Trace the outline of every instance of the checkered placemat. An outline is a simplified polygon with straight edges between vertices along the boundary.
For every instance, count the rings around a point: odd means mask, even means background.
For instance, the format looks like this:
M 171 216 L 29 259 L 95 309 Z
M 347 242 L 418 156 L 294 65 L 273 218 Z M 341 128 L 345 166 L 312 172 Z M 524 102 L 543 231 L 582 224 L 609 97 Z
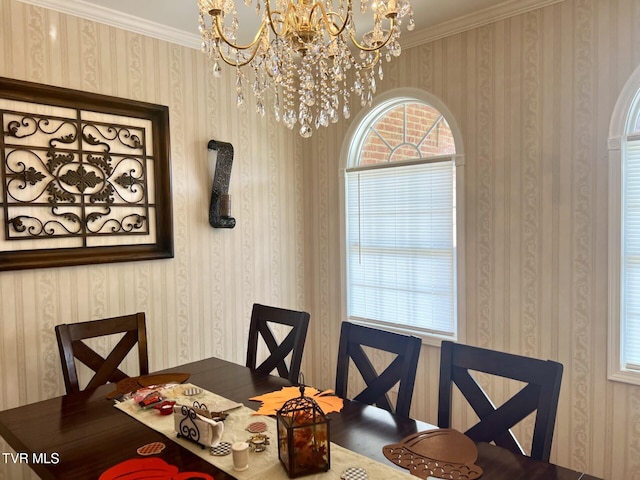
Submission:
M 145 456 L 161 453 L 160 452 L 165 449 L 165 444 L 161 442 L 153 442 L 138 448 L 136 452 L 140 455 Z
M 211 447 L 211 454 L 217 456 L 225 456 L 230 454 L 231 452 L 231 443 L 227 442 L 220 442 L 219 444 L 213 447 Z
M 368 480 L 368 476 L 365 469 L 361 467 L 350 467 L 345 470 L 342 474 L 340 479 L 347 480 Z

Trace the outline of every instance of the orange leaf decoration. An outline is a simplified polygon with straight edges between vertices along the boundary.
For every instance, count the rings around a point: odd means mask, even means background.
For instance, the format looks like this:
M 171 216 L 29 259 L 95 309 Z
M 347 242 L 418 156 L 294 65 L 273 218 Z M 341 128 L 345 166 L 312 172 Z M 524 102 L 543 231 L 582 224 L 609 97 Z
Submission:
M 276 416 L 277 411 L 289 400 L 300 396 L 300 387 L 292 386 L 290 387 L 284 387 L 280 390 L 257 396 L 250 398 L 250 400 L 263 402 L 261 407 L 253 415 L 267 415 Z M 305 386 L 305 396 L 313 398 L 325 414 L 342 411 L 343 406 L 343 400 L 335 395 L 332 390 L 320 391 L 312 387 Z

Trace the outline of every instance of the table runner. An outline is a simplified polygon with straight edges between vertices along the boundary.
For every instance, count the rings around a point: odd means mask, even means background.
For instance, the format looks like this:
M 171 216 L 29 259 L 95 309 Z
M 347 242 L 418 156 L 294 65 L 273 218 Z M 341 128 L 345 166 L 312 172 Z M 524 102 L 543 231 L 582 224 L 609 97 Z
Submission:
M 276 422 L 274 418 L 254 415 L 255 411 L 243 405 L 229 411 L 228 409 L 238 404 L 216 394 L 189 383 L 164 388 L 163 392 L 166 397 L 180 404 L 192 406 L 194 401 L 207 405 L 209 411 L 227 410 L 229 414 L 226 418 L 222 440 L 230 443 L 248 440 L 251 434 L 246 428 L 250 424 L 260 420 L 268 426 L 265 434 L 269 435 L 270 444 L 264 452 L 249 452 L 249 470 L 241 472 L 234 470 L 231 455 L 221 456 L 210 455 L 210 450 L 183 438 L 179 438 L 175 432 L 173 415 L 162 416 L 156 409 L 142 409 L 131 399 L 115 404 L 116 408 L 128 414 L 135 419 L 155 430 L 220 469 L 240 480 L 288 480 L 288 477 L 278 458 Z M 369 480 L 406 480 L 413 477 L 407 471 L 397 468 L 390 464 L 386 465 L 331 442 L 331 468 L 329 472 L 305 476 L 308 480 L 340 480 L 342 474 L 348 467 L 361 467 L 366 470 Z M 196 395 L 185 395 L 184 391 L 195 388 L 202 391 Z

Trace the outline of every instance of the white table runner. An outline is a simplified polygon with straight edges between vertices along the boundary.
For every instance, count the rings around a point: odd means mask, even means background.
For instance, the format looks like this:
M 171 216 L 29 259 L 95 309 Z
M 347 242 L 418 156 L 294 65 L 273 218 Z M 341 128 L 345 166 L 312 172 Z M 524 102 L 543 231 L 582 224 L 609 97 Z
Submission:
M 194 401 L 207 405 L 209 411 L 228 411 L 229 415 L 224 422 L 224 431 L 222 441 L 231 442 L 248 440 L 252 434 L 246 429 L 248 425 L 257 421 L 262 421 L 268 426 L 265 434 L 269 436 L 270 444 L 264 452 L 249 452 L 249 469 L 241 472 L 234 470 L 231 455 L 215 456 L 210 454 L 210 450 L 183 438 L 179 438 L 175 432 L 173 415 L 162 416 L 156 409 L 141 409 L 132 399 L 114 404 L 117 408 L 187 449 L 213 465 L 240 480 L 288 480 L 288 477 L 278 458 L 276 422 L 274 418 L 254 415 L 255 411 L 243 405 L 229 411 L 236 403 L 204 389 L 197 395 L 188 396 L 184 394 L 185 390 L 198 387 L 192 384 L 182 384 L 167 388 L 163 392 L 168 399 L 184 405 L 192 406 Z M 340 480 L 342 474 L 348 467 L 361 467 L 366 470 L 369 480 L 406 480 L 413 477 L 405 470 L 381 463 L 331 442 L 331 470 L 327 472 L 303 477 L 310 480 Z

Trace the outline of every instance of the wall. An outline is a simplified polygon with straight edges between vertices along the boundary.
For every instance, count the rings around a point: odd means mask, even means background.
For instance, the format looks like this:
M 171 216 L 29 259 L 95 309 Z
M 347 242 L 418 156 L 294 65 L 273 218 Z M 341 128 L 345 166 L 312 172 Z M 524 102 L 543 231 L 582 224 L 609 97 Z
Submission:
M 236 111 L 232 75 L 220 81 L 210 79 L 207 65 L 199 52 L 8 0 L 0 0 L 0 75 L 170 105 L 176 257 L 172 260 L 0 273 L 0 410 L 57 395 L 63 391 L 53 325 L 140 310 L 148 312 L 152 370 L 211 355 L 242 363 L 251 303 L 258 301 L 308 309 L 313 316 L 302 369 L 317 387 L 333 387 L 342 298 L 340 280 L 340 151 L 347 125 L 343 123 L 321 130 L 304 143 L 270 119 L 257 119 L 251 107 Z M 613 105 L 624 82 L 640 61 L 640 3 L 636 0 L 566 0 L 561 3 L 409 49 L 387 69 L 378 91 L 401 87 L 423 88 L 439 97 L 453 113 L 463 133 L 467 165 L 465 171 L 466 339 L 469 343 L 562 361 L 565 369 L 552 461 L 610 479 L 636 479 L 640 470 L 640 388 L 606 380 L 607 264 L 607 132 Z M 232 212 L 239 222 L 233 231 L 214 231 L 206 223 L 211 174 L 205 143 L 211 138 L 234 143 L 237 150 L 231 182 Z M 435 423 L 439 349 L 423 347 L 411 414 Z M 0 465 L 0 479 L 21 477 Z
M 608 189 L 607 138 L 612 109 L 623 85 L 640 61 L 640 3 L 636 0 L 566 0 L 560 3 L 405 50 L 393 67 L 387 66 L 378 92 L 403 87 L 421 88 L 439 97 L 452 112 L 462 132 L 466 157 L 465 182 L 466 328 L 464 334 L 468 343 L 563 362 L 565 370 L 551 461 L 609 479 L 640 479 L 640 388 L 606 380 L 607 325 L 607 203 Z M 304 164 L 304 190 L 310 194 L 304 215 L 311 220 L 305 231 L 309 253 L 305 258 L 311 280 L 306 289 L 313 319 L 306 357 L 314 365 L 313 382 L 324 388 L 332 386 L 343 300 L 340 282 L 340 170 L 345 164 L 341 152 L 346 126 L 318 131 L 305 146 L 305 156 L 315 160 Z M 411 415 L 436 423 L 439 349 L 425 346 L 422 351 Z M 466 413 L 457 412 L 459 429 Z
M 222 79 L 212 79 L 205 57 L 197 51 L 10 0 L 0 0 L 0 76 L 8 77 L 167 105 L 170 109 L 171 149 L 175 253 L 174 259 L 79 267 L 0 272 L 0 410 L 59 395 L 64 391 L 54 331 L 55 324 L 81 321 L 140 311 L 147 312 L 151 370 L 155 370 L 214 355 L 240 363 L 245 362 L 247 333 L 252 303 L 260 302 L 296 308 L 304 307 L 304 270 L 302 165 L 305 161 L 298 136 L 268 118 L 257 117 L 251 103 L 238 111 L 235 104 L 235 78 L 231 71 Z M 237 227 L 232 230 L 215 230 L 207 224 L 213 165 L 206 148 L 210 138 L 230 142 L 236 147 L 230 190 Z M 21 476 L 0 463 L 0 477 L 13 480 Z M 3 442 L 0 451 L 9 451 Z

